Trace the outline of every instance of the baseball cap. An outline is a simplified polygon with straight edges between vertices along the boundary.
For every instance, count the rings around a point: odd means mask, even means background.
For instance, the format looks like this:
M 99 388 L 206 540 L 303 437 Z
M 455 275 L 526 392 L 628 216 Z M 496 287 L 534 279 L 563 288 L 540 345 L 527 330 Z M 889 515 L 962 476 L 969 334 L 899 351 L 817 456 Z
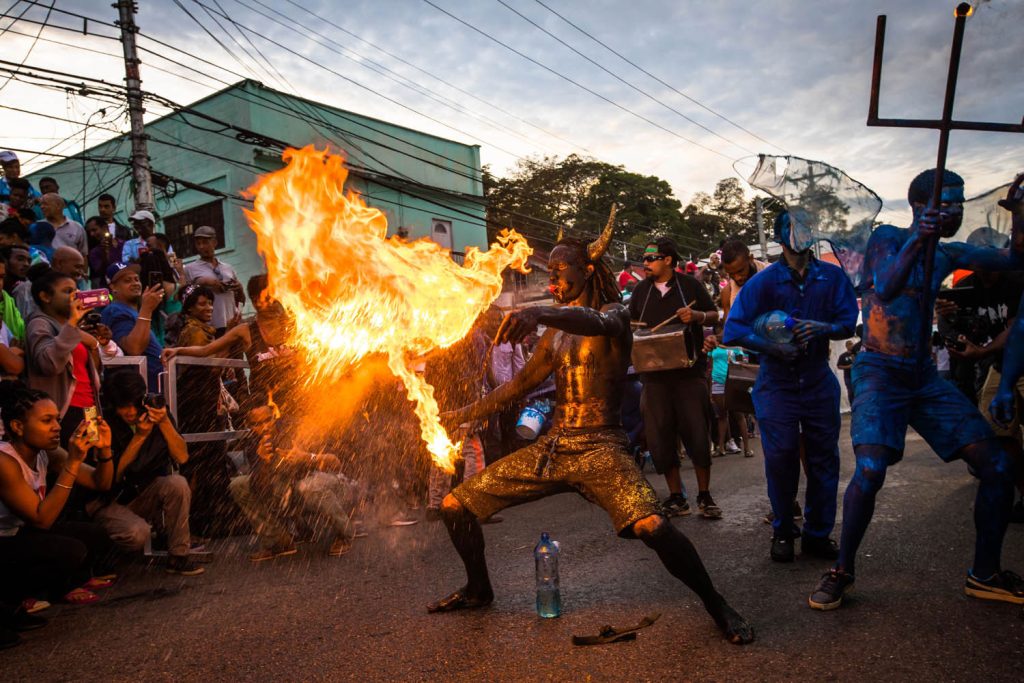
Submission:
M 156 221 L 153 213 L 147 210 L 139 210 L 130 215 L 130 220 L 148 220 L 154 223 L 154 225 Z
M 0 163 L 9 163 L 14 161 L 18 161 L 18 156 L 14 152 L 5 150 L 5 151 L 0 152 Z
M 215 229 L 209 226 L 201 226 L 195 230 L 193 234 L 193 238 L 211 238 L 216 239 L 217 235 Z
M 109 266 L 106 272 L 106 278 L 109 284 L 113 284 L 121 274 L 126 271 L 133 272 L 137 274 L 142 270 L 138 264 L 131 263 L 127 264 L 122 262 L 118 262 Z

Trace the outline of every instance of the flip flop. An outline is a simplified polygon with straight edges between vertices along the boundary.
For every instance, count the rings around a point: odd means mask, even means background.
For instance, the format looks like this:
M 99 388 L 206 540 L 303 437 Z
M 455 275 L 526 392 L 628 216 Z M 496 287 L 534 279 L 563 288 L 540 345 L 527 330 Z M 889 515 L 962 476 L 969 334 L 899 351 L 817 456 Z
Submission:
M 636 626 L 617 628 L 607 625 L 603 626 L 598 635 L 590 636 L 581 636 L 573 635 L 572 640 L 573 644 L 579 646 L 596 645 L 617 642 L 633 641 L 637 638 L 636 632 L 653 624 L 660 618 L 660 612 L 644 617 Z
M 92 591 L 105 589 L 110 587 L 114 584 L 114 580 L 100 577 L 93 577 L 81 587 L 87 590 Z
M 63 597 L 64 602 L 74 605 L 86 605 L 94 603 L 100 600 L 99 596 L 95 593 L 87 589 L 80 587 L 72 590 Z

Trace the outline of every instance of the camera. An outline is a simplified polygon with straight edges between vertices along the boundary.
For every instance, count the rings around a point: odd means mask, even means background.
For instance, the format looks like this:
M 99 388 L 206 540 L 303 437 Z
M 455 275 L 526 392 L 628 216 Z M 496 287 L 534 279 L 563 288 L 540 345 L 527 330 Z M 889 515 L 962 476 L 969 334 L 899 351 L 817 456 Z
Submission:
M 166 398 L 162 394 L 152 393 L 147 393 L 142 401 L 144 407 L 158 409 L 164 409 L 167 405 Z

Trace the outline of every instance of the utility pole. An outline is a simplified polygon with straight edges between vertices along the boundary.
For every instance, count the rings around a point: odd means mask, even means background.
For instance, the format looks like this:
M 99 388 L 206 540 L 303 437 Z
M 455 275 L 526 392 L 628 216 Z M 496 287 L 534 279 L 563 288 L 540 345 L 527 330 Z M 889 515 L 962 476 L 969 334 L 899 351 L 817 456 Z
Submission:
M 143 209 L 152 211 L 155 207 L 153 197 L 152 182 L 147 147 L 147 137 L 144 132 L 143 117 L 145 110 L 143 106 L 139 69 L 140 61 L 137 54 L 136 43 L 137 27 L 133 19 L 138 7 L 133 0 L 119 0 L 112 6 L 117 8 L 119 13 L 118 24 L 120 28 L 125 63 L 128 109 L 131 128 L 132 164 L 132 174 L 134 182 L 135 210 Z
M 764 224 L 763 201 L 761 197 L 756 197 L 755 202 L 756 220 L 762 260 L 767 260 L 767 244 Z

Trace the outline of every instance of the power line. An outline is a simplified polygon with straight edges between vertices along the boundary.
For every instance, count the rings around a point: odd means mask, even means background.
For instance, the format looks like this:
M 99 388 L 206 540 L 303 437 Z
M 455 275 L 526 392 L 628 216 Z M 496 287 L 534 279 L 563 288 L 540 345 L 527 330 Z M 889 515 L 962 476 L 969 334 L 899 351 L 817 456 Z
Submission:
M 538 66 L 561 79 L 635 117 L 673 136 L 716 155 L 731 161 L 730 157 L 719 151 L 706 146 L 664 126 L 580 83 L 493 36 L 465 20 L 440 7 L 430 0 L 421 0 L 442 13 L 526 60 Z
M 456 85 L 380 46 L 354 33 L 328 18 L 313 11 L 293 0 L 285 0 L 290 4 L 317 19 L 339 30 L 364 44 L 433 79 L 456 91 L 541 132 L 568 144 L 587 153 L 592 154 L 591 150 L 546 129 L 526 119 L 520 117 Z M 269 8 L 262 0 L 252 0 L 260 5 Z
M 694 98 L 676 88 L 637 64 L 585 30 L 540 0 L 534 0 L 540 5 L 573 28 L 592 40 L 631 66 L 682 97 L 754 138 L 762 142 L 785 152 L 784 148 L 767 140 L 728 118 Z
M 695 120 L 634 84 L 626 80 L 606 67 L 566 42 L 510 5 L 504 0 L 495 0 L 500 4 L 560 44 L 630 88 L 679 116 L 690 123 L 695 125 L 723 141 L 751 154 L 756 153 L 742 145 L 721 135 L 715 131 Z
M 55 4 L 56 4 L 56 0 L 52 0 L 45 16 L 36 36 L 34 38 L 20 64 L 23 66 L 31 55 L 39 39 L 49 20 Z M 8 86 L 14 76 L 12 74 L 0 87 L 0 93 Z

